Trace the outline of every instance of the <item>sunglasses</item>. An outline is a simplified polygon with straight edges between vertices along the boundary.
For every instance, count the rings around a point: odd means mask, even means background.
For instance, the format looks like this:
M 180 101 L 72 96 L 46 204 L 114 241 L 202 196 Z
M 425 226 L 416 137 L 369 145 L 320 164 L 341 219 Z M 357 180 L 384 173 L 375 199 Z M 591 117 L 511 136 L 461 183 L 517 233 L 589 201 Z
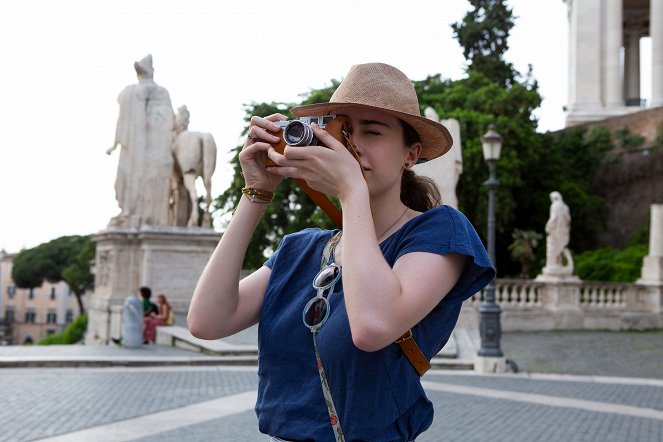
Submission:
M 317 292 L 315 297 L 308 301 L 303 310 L 302 315 L 303 324 L 314 333 L 325 323 L 329 315 L 330 306 L 327 298 L 333 291 L 336 284 L 341 278 L 342 271 L 339 265 L 332 263 L 322 268 L 313 279 L 312 286 Z

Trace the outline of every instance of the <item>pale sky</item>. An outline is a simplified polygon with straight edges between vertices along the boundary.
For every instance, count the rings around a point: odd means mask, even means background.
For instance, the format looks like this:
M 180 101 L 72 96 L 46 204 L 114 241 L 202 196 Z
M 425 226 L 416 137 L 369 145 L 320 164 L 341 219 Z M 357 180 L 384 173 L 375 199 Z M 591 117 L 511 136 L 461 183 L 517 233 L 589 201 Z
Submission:
M 3 0 L 0 5 L 0 152 L 0 248 L 13 253 L 65 235 L 90 234 L 105 228 L 110 218 L 119 213 L 113 189 L 119 150 L 109 157 L 104 152 L 113 142 L 118 111 L 117 96 L 126 85 L 137 82 L 133 63 L 148 54 L 154 55 L 155 81 L 169 91 L 174 109 L 186 103 L 192 117 L 189 129 L 212 133 L 218 146 L 217 167 L 213 182 L 213 197 L 223 192 L 230 182 L 229 150 L 237 145 L 244 125 L 242 105 L 251 102 L 298 101 L 298 94 L 328 85 L 331 78 L 341 79 L 353 64 L 378 61 L 395 65 L 415 81 L 440 72 L 444 78 L 460 79 L 464 76 L 462 50 L 454 38 L 449 24 L 460 21 L 470 6 L 466 0 L 337 0 L 333 2 L 240 0 L 139 1 Z M 545 101 L 538 112 L 540 131 L 561 129 L 564 124 L 567 89 L 567 5 L 561 0 L 510 0 L 517 19 L 506 58 L 524 73 L 530 63 Z

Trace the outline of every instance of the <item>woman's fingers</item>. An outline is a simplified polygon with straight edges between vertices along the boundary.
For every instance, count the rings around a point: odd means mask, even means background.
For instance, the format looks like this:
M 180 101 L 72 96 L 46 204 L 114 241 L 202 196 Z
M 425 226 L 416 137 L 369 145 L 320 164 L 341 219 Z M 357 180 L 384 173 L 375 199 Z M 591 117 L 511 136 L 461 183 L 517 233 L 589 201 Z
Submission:
M 247 132 L 247 139 L 245 143 L 245 146 L 251 145 L 260 141 L 265 141 L 269 143 L 277 143 L 280 137 L 273 135 L 281 130 L 280 126 L 275 123 L 279 121 L 286 120 L 287 116 L 277 113 L 265 117 L 253 116 L 250 121 L 250 125 Z
M 320 128 L 317 124 L 313 123 L 311 127 L 316 138 L 322 142 L 326 146 L 331 149 L 336 150 L 341 150 L 345 151 L 346 149 L 344 144 L 335 138 L 325 130 Z

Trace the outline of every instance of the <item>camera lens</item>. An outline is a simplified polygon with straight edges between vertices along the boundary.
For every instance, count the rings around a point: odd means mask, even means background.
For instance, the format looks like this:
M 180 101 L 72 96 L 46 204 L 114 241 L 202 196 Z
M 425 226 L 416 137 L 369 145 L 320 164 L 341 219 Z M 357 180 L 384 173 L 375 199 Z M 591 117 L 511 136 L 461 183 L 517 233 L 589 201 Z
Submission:
M 309 146 L 313 138 L 313 133 L 309 125 L 300 121 L 294 120 L 285 127 L 283 134 L 283 138 L 288 145 L 297 146 Z

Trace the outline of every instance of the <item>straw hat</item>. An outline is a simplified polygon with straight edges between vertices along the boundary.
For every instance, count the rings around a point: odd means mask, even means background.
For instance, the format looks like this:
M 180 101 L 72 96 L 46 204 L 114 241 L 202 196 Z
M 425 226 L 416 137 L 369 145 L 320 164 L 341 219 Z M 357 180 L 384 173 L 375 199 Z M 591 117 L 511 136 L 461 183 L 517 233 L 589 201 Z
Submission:
M 420 137 L 423 147 L 420 158 L 424 160 L 431 160 L 440 156 L 449 151 L 452 145 L 452 138 L 446 127 L 441 124 L 421 116 L 417 95 L 411 82 L 404 73 L 392 66 L 381 63 L 368 63 L 353 66 L 332 96 L 329 103 L 312 104 L 291 109 L 292 114 L 298 118 L 304 116 L 332 115 L 339 112 L 343 107 L 356 106 L 376 109 L 389 113 L 406 122 L 416 130 Z

